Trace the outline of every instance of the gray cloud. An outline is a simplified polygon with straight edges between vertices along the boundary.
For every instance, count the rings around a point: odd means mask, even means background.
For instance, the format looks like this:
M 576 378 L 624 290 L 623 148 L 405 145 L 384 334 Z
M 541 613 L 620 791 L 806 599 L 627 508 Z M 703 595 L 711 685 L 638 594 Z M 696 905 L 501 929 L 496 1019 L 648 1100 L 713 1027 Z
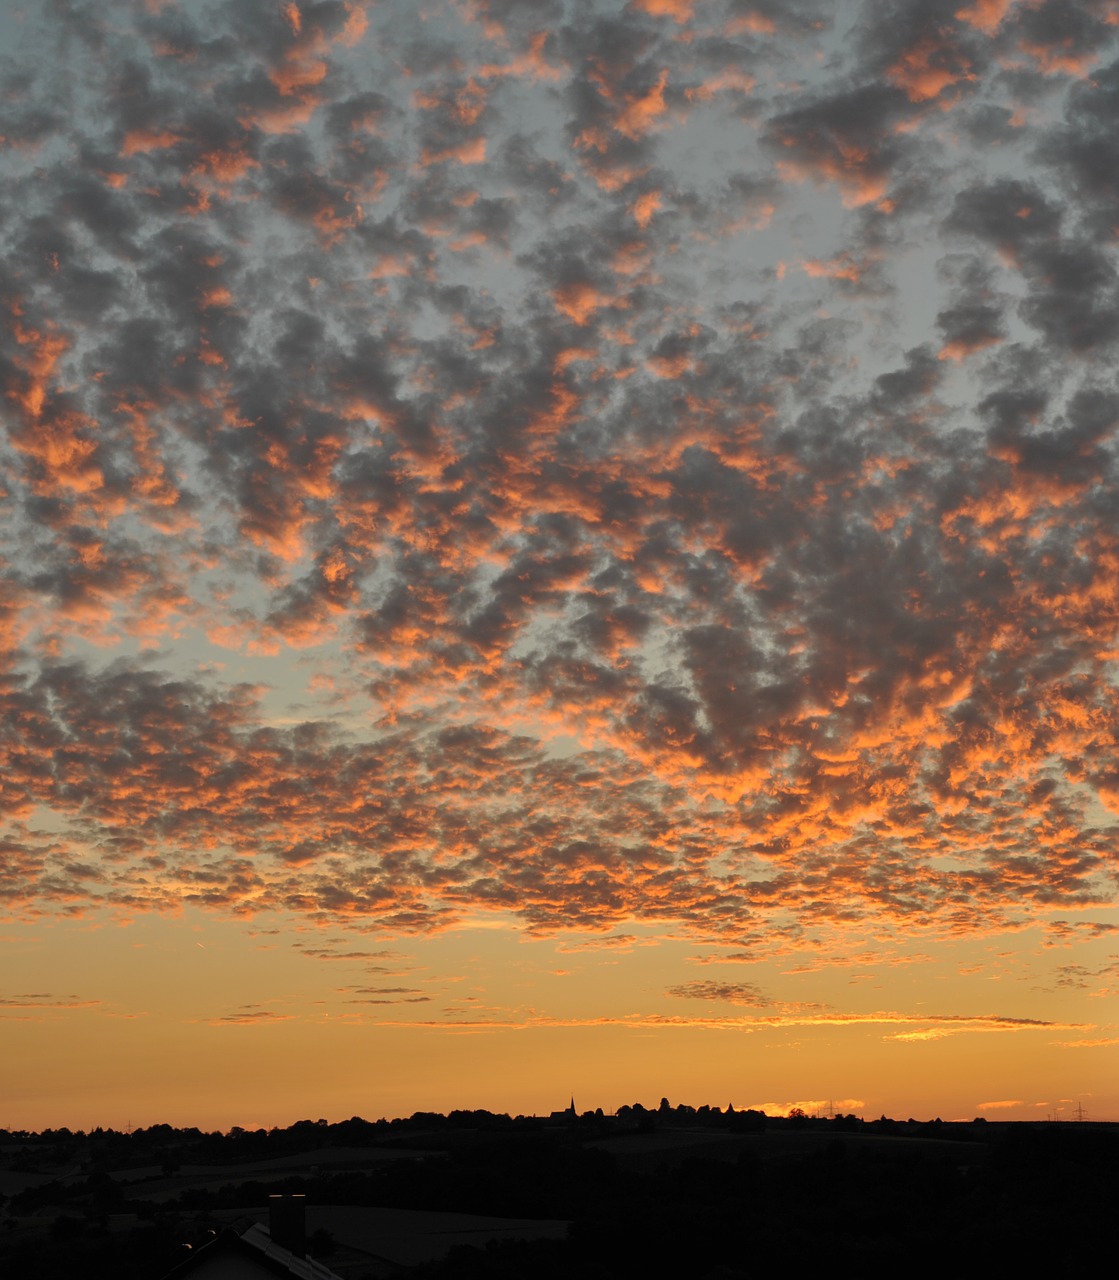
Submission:
M 989 30 L 955 6 L 863 5 L 847 31 L 826 6 L 727 3 L 682 21 L 635 7 L 609 19 L 579 5 L 487 3 L 453 14 L 433 37 L 406 6 L 351 6 L 219 5 L 204 23 L 185 8 L 62 6 L 27 36 L 36 56 L 4 67 L 3 334 L 5 543 L 0 591 L 0 790 L 6 805 L 0 891 L 14 913 L 89 907 L 288 911 L 412 932 L 443 928 L 481 908 L 516 913 L 530 931 L 611 930 L 639 917 L 740 946 L 768 934 L 791 947 L 805 923 L 884 919 L 950 933 L 1108 899 L 1114 878 L 1110 813 L 1119 802 L 1113 662 L 1117 290 L 1109 167 L 1116 75 L 1097 10 L 1018 5 Z
M 772 1003 L 754 984 L 723 982 L 715 980 L 689 982 L 671 987 L 667 991 L 668 995 L 682 998 L 697 999 L 757 1007 L 767 1007 Z

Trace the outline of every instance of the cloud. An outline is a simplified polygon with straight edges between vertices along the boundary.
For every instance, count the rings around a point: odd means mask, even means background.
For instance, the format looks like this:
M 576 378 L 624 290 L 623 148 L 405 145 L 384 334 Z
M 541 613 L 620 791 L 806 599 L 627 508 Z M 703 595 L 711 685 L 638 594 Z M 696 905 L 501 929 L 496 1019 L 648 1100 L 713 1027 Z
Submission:
M 1078 964 L 1060 965 L 1054 971 L 1054 984 L 1057 988 L 1089 990 L 1096 996 L 1110 996 L 1119 986 L 1115 980 L 1119 978 L 1119 957 L 1113 954 L 1105 964 L 1093 966 Z
M 1040 4 L 1024 6 L 1019 18 L 1018 46 L 1027 57 L 1033 60 L 1045 75 L 1065 75 L 1082 77 L 1100 56 L 1101 49 L 1109 43 L 1112 33 L 1107 30 L 1107 24 L 1091 11 L 1091 6 L 1082 7 L 1070 5 L 1063 0 L 1043 0 Z
M 889 126 L 904 117 L 903 97 L 887 84 L 876 84 L 825 96 L 807 105 L 784 112 L 769 121 L 764 139 L 783 177 L 795 182 L 809 178 L 820 184 L 835 183 L 846 207 L 856 208 L 886 197 L 893 174 L 899 170 L 908 148 L 900 136 Z
M 693 981 L 668 988 L 666 994 L 681 998 L 706 1000 L 759 1007 L 764 1007 L 772 1003 L 755 984 L 747 983 L 733 983 L 711 980 L 707 981 Z
M 429 1003 L 433 998 L 419 989 L 399 987 L 350 987 L 339 990 L 355 993 L 346 996 L 344 1002 L 348 1004 L 362 1004 L 377 1005 Z
M 0 996 L 0 1009 L 62 1009 L 95 1008 L 101 1006 L 102 1001 L 85 999 L 75 995 L 67 996 L 55 996 L 45 993 L 32 993 L 7 996 Z
M 284 1021 L 293 1020 L 296 1015 L 288 1014 L 283 1014 L 254 1005 L 247 1005 L 238 1010 L 209 1020 L 209 1025 L 216 1026 L 239 1025 L 260 1025 Z
M 1048 947 L 1062 945 L 1066 946 L 1082 937 L 1094 939 L 1105 937 L 1113 933 L 1119 932 L 1119 925 L 1110 922 L 1098 921 L 1077 921 L 1053 920 L 1047 924 L 1046 929 L 1049 936 L 1044 944 Z
M 980 30 L 989 36 L 995 34 L 1015 0 L 975 0 L 975 3 L 957 11 L 955 16 L 961 21 Z
M 27 27 L 27 57 L 4 65 L 3 324 L 0 335 L 5 521 L 0 589 L 0 897 L 13 917 L 197 909 L 389 934 L 433 934 L 485 915 L 581 949 L 635 945 L 638 924 L 723 947 L 728 962 L 769 954 L 878 963 L 845 938 L 902 930 L 927 955 L 937 941 L 1022 927 L 1114 901 L 1119 709 L 1114 680 L 1118 285 L 1114 249 L 1115 28 L 1090 7 L 869 3 L 839 40 L 828 5 L 633 5 L 609 17 L 575 5 L 493 3 L 450 10 L 441 35 L 406 6 L 216 7 L 204 24 L 175 6 L 98 15 L 78 5 Z M 335 941 L 304 954 L 354 963 L 398 958 Z M 756 999 L 749 983 L 673 987 L 697 999 Z
M 555 950 L 562 954 L 573 954 L 581 952 L 603 950 L 617 950 L 623 952 L 628 952 L 639 946 L 655 945 L 655 939 L 642 939 L 632 934 L 613 934 L 600 937 L 593 937 L 577 942 L 558 942 Z
M 297 943 L 291 944 L 299 949 L 304 956 L 315 959 L 324 960 L 336 960 L 349 961 L 375 959 L 396 959 L 401 958 L 401 953 L 388 949 L 382 949 L 373 951 L 359 950 L 340 951 L 335 949 L 315 948 L 309 948 Z
M 873 1027 L 912 1026 L 916 1029 L 884 1037 L 889 1040 L 921 1041 L 968 1033 L 986 1034 L 1091 1029 L 1087 1025 L 989 1015 L 915 1015 L 886 1012 L 864 1013 L 841 1013 L 812 1007 L 799 1011 L 792 1005 L 790 1011 L 760 1016 L 717 1015 L 713 1016 L 648 1013 L 570 1017 L 505 1009 L 447 1008 L 441 1017 L 418 1020 L 378 1019 L 369 1025 L 410 1027 L 453 1032 L 491 1032 L 535 1028 L 614 1027 L 636 1029 L 703 1029 L 744 1034 L 803 1027 Z

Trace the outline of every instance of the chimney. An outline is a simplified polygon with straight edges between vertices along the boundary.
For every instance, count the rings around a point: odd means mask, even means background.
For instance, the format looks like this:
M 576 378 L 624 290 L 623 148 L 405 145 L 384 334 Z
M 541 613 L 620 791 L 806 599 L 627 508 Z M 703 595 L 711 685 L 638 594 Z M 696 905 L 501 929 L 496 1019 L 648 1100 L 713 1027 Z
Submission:
M 301 1194 L 269 1194 L 269 1233 L 273 1242 L 289 1250 L 297 1257 L 304 1257 L 306 1246 L 305 1219 L 305 1196 Z

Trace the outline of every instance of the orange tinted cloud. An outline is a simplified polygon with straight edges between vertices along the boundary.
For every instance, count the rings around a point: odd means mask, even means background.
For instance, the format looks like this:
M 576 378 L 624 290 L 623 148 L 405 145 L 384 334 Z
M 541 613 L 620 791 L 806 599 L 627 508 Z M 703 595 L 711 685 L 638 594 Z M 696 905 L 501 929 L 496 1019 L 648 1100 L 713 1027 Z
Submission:
M 138 129 L 128 132 L 124 137 L 121 148 L 121 155 L 129 156 L 167 149 L 176 146 L 180 140 L 179 135 L 169 130 L 152 130 Z
M 645 192 L 637 198 L 631 207 L 632 214 L 639 227 L 646 228 L 654 215 L 663 206 L 660 192 Z
M 800 182 L 809 177 L 818 177 L 834 181 L 842 190 L 842 202 L 846 208 L 858 208 L 881 199 L 888 189 L 888 179 L 883 175 L 875 174 L 866 167 L 867 154 L 856 149 L 847 152 L 837 160 L 825 160 L 815 169 L 792 162 L 778 162 L 778 170 L 787 181 Z
M 601 308 L 616 305 L 617 298 L 604 292 L 596 286 L 587 281 L 578 281 L 562 285 L 555 290 L 554 297 L 556 309 L 580 326 L 586 325 L 595 312 Z
M 500 64 L 486 64 L 478 68 L 476 75 L 482 79 L 498 78 L 507 76 L 528 77 L 532 80 L 558 82 L 564 78 L 564 68 L 548 61 L 544 51 L 549 38 L 549 32 L 538 32 L 531 37 L 527 50 L 506 63 Z
M 631 0 L 631 7 L 636 11 L 642 12 L 655 17 L 670 17 L 677 23 L 681 25 L 691 21 L 694 15 L 695 0 Z
M 438 40 L 415 7 L 366 16 L 358 7 L 279 5 L 258 33 L 215 11 L 213 32 L 181 12 L 105 34 L 114 55 L 93 63 L 63 14 L 37 37 L 89 84 L 90 119 L 61 114 L 46 80 L 3 102 L 13 298 L 1 347 L 10 518 L 0 579 L 3 811 L 45 824 L 4 829 L 3 900 L 20 914 L 200 911 L 432 936 L 465 924 L 596 938 L 578 957 L 639 955 L 643 928 L 720 946 L 729 964 L 782 955 L 781 983 L 830 981 L 828 960 L 865 983 L 913 954 L 875 965 L 862 937 L 919 939 L 922 958 L 959 939 L 1030 930 L 1070 952 L 1059 991 L 1100 991 L 1111 978 L 1080 954 L 1109 935 L 1056 925 L 1110 902 L 1119 704 L 1113 685 L 1117 606 L 1111 358 L 1116 340 L 1107 75 L 1058 101 L 999 63 L 978 30 L 998 33 L 1002 55 L 1027 41 L 1043 68 L 1083 57 L 1106 23 L 1046 38 L 1037 8 L 971 5 L 952 35 L 885 21 L 837 46 L 792 9 L 733 7 L 739 43 L 685 38 L 701 7 L 649 3 L 614 16 L 579 9 L 555 34 L 519 6 L 452 8 Z M 656 987 L 700 1011 L 634 1014 L 633 1026 L 857 1026 L 919 1043 L 958 1030 L 1034 1028 L 1048 1020 L 972 1019 L 837 1011 L 706 969 L 709 982 Z M 420 1000 L 417 987 L 353 989 L 347 1001 Z M 977 100 L 952 128 L 936 106 L 974 88 Z M 231 998 L 226 1016 L 248 1025 L 271 1012 Z M 909 293 L 915 244 L 923 249 L 920 306 Z M 665 130 L 678 99 L 691 113 L 680 138 Z M 103 166 L 119 148 L 132 159 L 118 182 Z M 1000 178 L 985 177 L 984 156 L 998 146 Z M 64 164 L 78 137 L 90 166 Z
M 1077 42 L 1071 37 L 1049 45 L 1024 39 L 1020 43 L 1023 52 L 1034 60 L 1045 75 L 1067 75 L 1075 77 L 1085 77 L 1088 71 L 1100 59 L 1099 51 L 1092 49 L 1086 50 L 1077 48 Z
M 298 59 L 273 68 L 269 72 L 269 77 L 283 96 L 290 96 L 300 91 L 322 83 L 326 76 L 328 68 L 325 61 L 314 59 Z
M 231 148 L 223 151 L 205 152 L 200 155 L 192 172 L 196 174 L 208 176 L 223 185 L 228 185 L 245 176 L 250 170 L 259 168 L 259 162 L 238 148 Z
M 464 165 L 482 164 L 485 160 L 487 143 L 484 137 L 478 137 L 466 141 L 458 145 L 439 150 L 424 150 L 421 155 L 421 164 L 426 165 L 441 164 L 452 160 Z
M 748 94 L 752 92 L 756 85 L 755 78 L 739 69 L 731 67 L 719 72 L 704 81 L 699 85 L 688 88 L 684 93 L 689 100 L 705 101 L 722 92 L 732 91 Z
M 970 77 L 968 63 L 947 45 L 939 44 L 933 37 L 926 37 L 901 55 L 899 59 L 887 72 L 888 78 L 903 89 L 911 102 L 921 102 L 935 99 L 947 88 Z
M 826 262 L 818 259 L 810 259 L 803 262 L 802 267 L 806 274 L 814 278 L 840 279 L 856 285 L 860 281 L 862 271 L 847 252 Z
M 344 7 L 347 17 L 345 22 L 336 40 L 345 47 L 353 47 L 359 44 L 364 38 L 368 29 L 368 17 L 364 3 L 351 3 L 344 1 Z
M 616 118 L 613 126 L 618 132 L 631 139 L 637 139 L 653 128 L 655 123 L 666 110 L 664 91 L 667 81 L 667 70 L 662 69 L 654 86 L 646 94 L 630 96 Z
M 775 22 L 767 15 L 757 12 L 748 12 L 730 19 L 726 25 L 725 30 L 726 34 L 731 37 L 745 33 L 758 34 L 772 34 L 776 28 Z
M 959 362 L 1002 341 L 1000 337 L 993 335 L 981 335 L 970 339 L 957 339 L 944 344 L 938 352 L 938 359 Z
M 979 30 L 988 35 L 993 35 L 1001 25 L 1015 0 L 976 0 L 971 6 L 957 11 L 955 15 L 958 20 Z

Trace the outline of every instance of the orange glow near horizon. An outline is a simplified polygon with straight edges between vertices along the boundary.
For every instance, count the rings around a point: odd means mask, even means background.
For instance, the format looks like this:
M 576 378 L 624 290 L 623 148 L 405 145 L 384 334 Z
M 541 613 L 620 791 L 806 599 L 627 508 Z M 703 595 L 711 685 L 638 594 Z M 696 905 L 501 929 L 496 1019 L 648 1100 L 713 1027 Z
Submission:
M 176 922 L 142 919 L 123 927 L 8 931 L 3 940 L 17 973 L 26 967 L 49 980 L 66 970 L 66 950 L 79 957 L 91 981 L 115 985 L 115 1001 L 23 997 L 0 1006 L 0 1016 L 19 1020 L 25 1054 L 45 1064 L 32 1084 L 8 1096 L 10 1124 L 18 1128 L 150 1125 L 269 1128 L 303 1118 L 386 1117 L 467 1107 L 534 1115 L 558 1108 L 573 1091 L 582 1110 L 656 1099 L 767 1108 L 772 1115 L 813 1100 L 872 1118 L 879 1114 L 967 1119 L 997 1111 L 1000 1118 L 1031 1119 L 1074 1106 L 1065 1077 L 1069 1052 L 1077 1061 L 1076 1096 L 1090 1112 L 1110 1105 L 1117 1040 L 1090 1035 L 1087 1024 L 1034 1017 L 993 1023 L 985 1016 L 882 1012 L 877 982 L 905 956 L 905 943 L 883 964 L 877 951 L 844 972 L 791 974 L 779 960 L 696 965 L 695 944 L 642 931 L 609 947 L 602 936 L 514 940 L 501 928 L 455 930 L 419 945 L 301 931 L 278 942 L 274 930 L 249 929 L 194 908 Z M 697 979 L 666 1008 L 649 988 L 649 977 L 678 972 L 681 961 L 699 976 L 732 968 L 743 1002 L 729 1015 L 715 1003 L 714 982 Z M 910 972 L 932 969 L 947 1006 L 967 995 L 966 960 L 989 951 L 961 944 L 940 959 L 916 954 Z M 860 1012 L 829 1015 L 820 999 L 768 1003 L 761 983 L 782 985 L 791 995 L 838 996 L 854 977 Z M 548 1017 L 520 1002 L 529 982 L 556 1010 Z M 83 1074 L 73 1078 L 66 1046 L 82 1044 Z M 970 1066 L 946 1088 L 945 1067 L 962 1062 Z M 286 994 L 260 999 L 262 983 Z M 1040 954 L 1035 940 L 1022 957 Z

